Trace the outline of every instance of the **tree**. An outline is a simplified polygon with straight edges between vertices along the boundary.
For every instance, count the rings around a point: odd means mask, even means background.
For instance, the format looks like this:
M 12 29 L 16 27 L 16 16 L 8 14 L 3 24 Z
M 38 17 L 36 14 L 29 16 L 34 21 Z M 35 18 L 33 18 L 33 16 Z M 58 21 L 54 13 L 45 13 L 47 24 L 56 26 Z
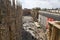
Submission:
M 34 8 L 33 9 L 33 10 L 37 10 L 38 11 L 42 9 L 38 7 Z

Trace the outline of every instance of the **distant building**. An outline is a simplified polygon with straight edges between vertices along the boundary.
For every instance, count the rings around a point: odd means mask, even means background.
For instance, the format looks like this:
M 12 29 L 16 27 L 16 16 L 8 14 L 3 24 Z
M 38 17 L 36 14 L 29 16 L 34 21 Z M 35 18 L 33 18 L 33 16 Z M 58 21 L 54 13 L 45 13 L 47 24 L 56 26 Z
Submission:
M 31 16 L 31 9 L 25 9 L 27 8 L 23 9 L 23 15 L 25 16 L 28 15 L 26 16 Z

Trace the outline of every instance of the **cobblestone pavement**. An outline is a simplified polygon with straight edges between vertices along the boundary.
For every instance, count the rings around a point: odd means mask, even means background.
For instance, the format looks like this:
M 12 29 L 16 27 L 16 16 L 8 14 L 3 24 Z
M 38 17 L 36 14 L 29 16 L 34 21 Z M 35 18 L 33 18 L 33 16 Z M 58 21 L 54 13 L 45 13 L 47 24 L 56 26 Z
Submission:
M 35 27 L 37 26 L 35 25 L 32 17 L 30 16 L 23 16 L 23 29 L 24 29 L 22 33 L 24 34 L 22 34 L 23 38 L 22 36 L 23 40 L 46 40 L 46 35 L 43 30 L 43 29 L 39 27 Z

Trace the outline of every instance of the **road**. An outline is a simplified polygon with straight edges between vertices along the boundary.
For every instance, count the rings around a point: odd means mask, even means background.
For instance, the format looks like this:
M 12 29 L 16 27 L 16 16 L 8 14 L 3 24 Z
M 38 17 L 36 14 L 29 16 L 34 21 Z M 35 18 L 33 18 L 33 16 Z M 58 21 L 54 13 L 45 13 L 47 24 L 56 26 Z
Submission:
M 43 12 L 43 10 L 40 14 L 46 17 L 51 18 L 52 18 L 56 21 L 60 21 L 60 14 L 54 13 L 56 14 L 48 12 Z

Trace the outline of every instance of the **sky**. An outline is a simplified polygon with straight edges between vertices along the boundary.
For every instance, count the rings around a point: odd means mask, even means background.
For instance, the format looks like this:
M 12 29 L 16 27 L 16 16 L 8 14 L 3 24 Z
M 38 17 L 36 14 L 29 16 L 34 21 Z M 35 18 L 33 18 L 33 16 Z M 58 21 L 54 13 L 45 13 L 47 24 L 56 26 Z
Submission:
M 30 9 L 35 7 L 46 8 L 60 8 L 60 0 L 18 0 L 21 2 L 22 6 L 22 8 L 29 8 Z

